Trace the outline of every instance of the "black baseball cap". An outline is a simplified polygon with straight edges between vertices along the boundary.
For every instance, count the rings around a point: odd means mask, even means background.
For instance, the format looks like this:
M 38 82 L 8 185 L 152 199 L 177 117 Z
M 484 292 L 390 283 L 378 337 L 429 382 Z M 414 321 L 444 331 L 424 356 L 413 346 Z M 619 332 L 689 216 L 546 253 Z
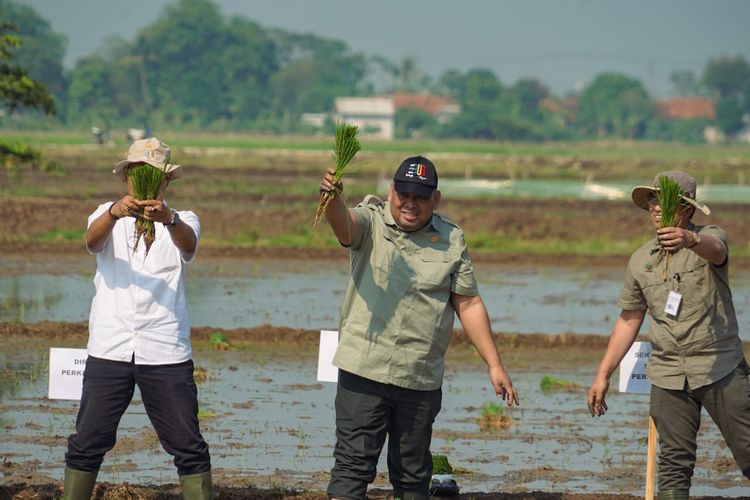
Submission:
M 395 173 L 393 178 L 395 191 L 401 193 L 413 193 L 426 198 L 431 196 L 438 184 L 438 176 L 434 164 L 428 159 L 421 156 L 414 156 L 406 159 L 400 164 Z

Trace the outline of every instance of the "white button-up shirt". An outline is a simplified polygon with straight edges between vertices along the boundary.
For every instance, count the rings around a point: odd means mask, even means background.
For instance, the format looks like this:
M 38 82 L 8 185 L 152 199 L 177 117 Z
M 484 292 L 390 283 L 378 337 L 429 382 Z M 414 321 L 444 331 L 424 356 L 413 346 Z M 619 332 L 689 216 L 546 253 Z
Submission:
M 135 217 L 124 217 L 116 222 L 110 238 L 101 251 L 96 254 L 97 269 L 94 281 L 96 291 L 92 303 L 89 322 L 88 354 L 98 358 L 129 362 L 134 358 L 136 364 L 154 365 L 179 363 L 191 359 L 190 329 L 185 291 L 184 278 L 187 261 L 183 259 L 179 250 L 173 243 L 168 229 L 160 223 L 155 223 L 155 239 L 147 255 L 142 239 L 134 251 Z M 198 240 L 200 239 L 200 221 L 192 211 L 179 211 L 180 220 L 192 228 Z M 109 209 L 111 202 L 100 205 L 88 218 L 89 225 Z

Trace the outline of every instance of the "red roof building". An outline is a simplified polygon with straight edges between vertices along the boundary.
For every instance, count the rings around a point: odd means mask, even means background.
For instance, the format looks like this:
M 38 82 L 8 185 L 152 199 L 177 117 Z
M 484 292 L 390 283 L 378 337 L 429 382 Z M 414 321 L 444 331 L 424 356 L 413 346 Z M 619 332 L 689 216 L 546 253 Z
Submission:
M 715 120 L 715 110 L 714 103 L 711 99 L 695 97 L 688 98 L 677 98 L 664 101 L 657 103 L 657 107 L 661 116 L 669 120 L 682 120 L 700 118 Z
M 402 92 L 397 92 L 393 94 L 394 108 L 397 110 L 401 108 L 415 108 L 423 110 L 436 117 L 440 121 L 446 120 L 454 116 L 460 112 L 460 108 L 455 102 L 448 98 L 440 96 L 424 93 L 413 94 Z

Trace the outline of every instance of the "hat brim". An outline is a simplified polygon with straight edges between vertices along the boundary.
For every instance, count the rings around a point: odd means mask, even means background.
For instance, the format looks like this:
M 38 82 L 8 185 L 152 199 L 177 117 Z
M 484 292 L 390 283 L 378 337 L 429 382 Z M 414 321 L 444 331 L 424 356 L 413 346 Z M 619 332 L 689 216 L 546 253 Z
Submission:
M 412 182 L 400 181 L 394 181 L 394 188 L 396 192 L 403 193 L 414 193 L 421 197 L 428 198 L 432 195 L 436 188 L 429 187 L 422 184 Z
M 631 193 L 631 198 L 635 205 L 642 209 L 647 210 L 649 209 L 648 204 L 649 197 L 657 192 L 659 190 L 652 186 L 636 186 Z M 707 205 L 700 203 L 693 199 L 683 195 L 682 200 L 693 206 L 705 215 L 710 215 L 710 210 Z
M 128 166 L 135 163 L 145 163 L 150 165 L 155 168 L 161 169 L 163 167 L 160 165 L 153 165 L 149 163 L 144 161 L 134 162 L 126 160 L 122 160 L 116 164 L 113 170 L 113 174 L 119 178 L 120 180 L 125 181 L 126 177 L 125 171 Z M 172 174 L 172 179 L 176 179 L 182 176 L 182 170 L 181 165 L 169 165 L 167 172 Z

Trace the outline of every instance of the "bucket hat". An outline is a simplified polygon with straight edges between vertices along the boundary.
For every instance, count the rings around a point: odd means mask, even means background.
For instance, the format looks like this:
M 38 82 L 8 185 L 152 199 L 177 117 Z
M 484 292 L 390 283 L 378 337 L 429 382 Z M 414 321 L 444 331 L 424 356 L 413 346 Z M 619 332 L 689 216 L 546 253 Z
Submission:
M 708 206 L 696 200 L 696 193 L 697 189 L 695 179 L 690 175 L 684 172 L 676 171 L 667 171 L 656 174 L 651 186 L 636 186 L 631 193 L 631 197 L 636 206 L 643 209 L 648 210 L 648 204 L 649 198 L 659 190 L 659 179 L 662 177 L 668 177 L 674 180 L 680 187 L 682 191 L 682 200 L 691 205 L 706 215 L 710 215 L 710 210 Z
M 125 169 L 132 164 L 137 163 L 145 163 L 168 173 L 172 173 L 172 179 L 180 177 L 182 173 L 182 169 L 180 165 L 169 163 L 171 152 L 169 146 L 155 137 L 138 140 L 133 142 L 128 151 L 127 159 L 121 161 L 116 164 L 113 170 L 114 174 L 124 181 L 126 178 Z

